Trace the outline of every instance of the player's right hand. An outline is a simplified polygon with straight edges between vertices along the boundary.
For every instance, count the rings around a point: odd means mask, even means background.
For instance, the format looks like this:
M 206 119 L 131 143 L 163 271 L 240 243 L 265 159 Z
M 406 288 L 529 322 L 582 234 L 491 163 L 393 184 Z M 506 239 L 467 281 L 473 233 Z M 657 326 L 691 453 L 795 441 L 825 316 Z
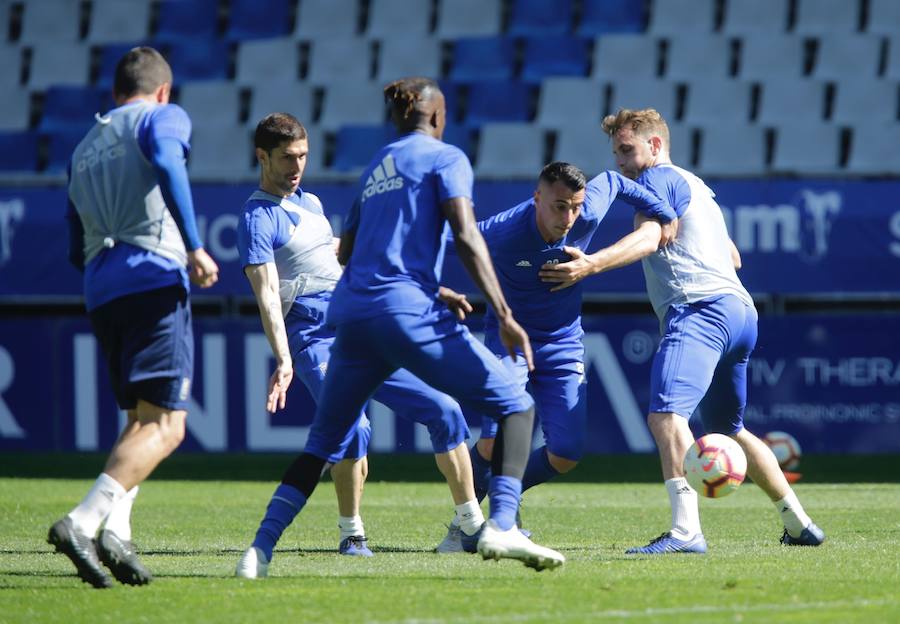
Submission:
M 660 249 L 676 239 L 679 223 L 677 218 L 667 223 L 661 225 Z
M 508 319 L 499 323 L 499 336 L 503 344 L 514 362 L 517 360 L 517 349 L 521 354 L 525 359 L 529 371 L 534 371 L 533 354 L 528 336 L 524 329 L 510 316 Z
M 189 265 L 189 275 L 191 282 L 202 288 L 207 288 L 213 285 L 217 282 L 219 269 L 216 263 L 202 247 L 188 253 Z
M 278 409 L 284 409 L 286 402 L 286 393 L 292 380 L 293 374 L 292 362 L 285 362 L 277 367 L 270 378 L 267 399 L 266 408 L 269 413 L 274 413 Z

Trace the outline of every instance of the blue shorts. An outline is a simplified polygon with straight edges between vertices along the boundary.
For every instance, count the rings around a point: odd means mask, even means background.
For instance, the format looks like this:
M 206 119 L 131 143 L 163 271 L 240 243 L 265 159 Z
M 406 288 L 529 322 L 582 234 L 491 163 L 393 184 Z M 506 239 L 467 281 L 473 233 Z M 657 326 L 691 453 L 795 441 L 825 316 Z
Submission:
M 429 432 L 434 453 L 442 453 L 454 449 L 469 437 L 469 430 L 459 404 L 449 396 L 432 388 L 404 369 L 395 371 L 375 392 L 373 398 L 389 407 L 401 417 L 426 426 Z M 334 341 L 333 337 L 312 339 L 308 346 L 293 356 L 295 371 L 314 397 L 318 397 L 325 379 L 330 355 L 329 349 Z M 366 415 L 361 415 L 343 458 L 359 458 L 366 455 L 371 435 L 371 425 Z
M 438 307 L 420 315 L 412 314 L 384 315 L 340 325 L 331 352 L 330 371 L 326 378 L 315 419 L 305 450 L 323 459 L 343 451 L 342 447 L 360 409 L 382 383 L 399 368 L 404 368 L 427 384 L 452 396 L 466 407 L 498 419 L 527 409 L 533 405 L 532 399 L 515 381 L 507 370 L 446 308 Z
M 725 295 L 692 303 L 671 306 L 663 322 L 663 336 L 652 364 L 650 412 L 674 413 L 689 419 L 700 404 L 700 417 L 707 433 L 733 434 L 743 429 L 743 416 L 747 398 L 747 371 L 750 355 L 756 345 L 758 317 L 755 308 L 746 304 L 736 296 Z
M 125 411 L 135 409 L 139 398 L 159 407 L 175 410 L 186 410 L 189 401 L 193 370 L 194 349 L 190 305 L 187 292 L 179 285 L 131 294 L 114 299 L 91 310 L 89 314 L 94 333 L 107 362 L 112 387 L 118 406 Z
M 528 384 L 535 402 L 547 448 L 552 454 L 576 462 L 583 456 L 587 431 L 586 384 L 584 369 L 584 346 L 580 339 L 554 342 L 532 342 L 535 369 L 529 374 L 524 358 L 518 357 L 516 363 L 512 361 L 496 332 L 487 332 L 484 343 L 514 374 L 521 388 L 525 389 Z M 483 417 L 481 438 L 495 438 L 497 431 L 497 422 Z

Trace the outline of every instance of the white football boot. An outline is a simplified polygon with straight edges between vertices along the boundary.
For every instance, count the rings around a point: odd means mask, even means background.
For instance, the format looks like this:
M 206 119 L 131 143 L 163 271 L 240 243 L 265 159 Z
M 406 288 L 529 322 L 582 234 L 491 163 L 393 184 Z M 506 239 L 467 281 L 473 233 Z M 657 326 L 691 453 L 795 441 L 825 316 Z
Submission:
M 236 568 L 235 576 L 239 578 L 246 578 L 251 579 L 267 577 L 269 562 L 266 558 L 265 554 L 257 547 L 251 546 L 244 552 L 239 561 Z
M 477 548 L 484 559 L 495 559 L 508 558 L 520 560 L 527 566 L 539 571 L 546 569 L 554 569 L 562 565 L 565 561 L 565 556 L 551 549 L 534 544 L 531 540 L 523 535 L 516 526 L 506 531 L 500 530 L 492 519 L 485 523 Z

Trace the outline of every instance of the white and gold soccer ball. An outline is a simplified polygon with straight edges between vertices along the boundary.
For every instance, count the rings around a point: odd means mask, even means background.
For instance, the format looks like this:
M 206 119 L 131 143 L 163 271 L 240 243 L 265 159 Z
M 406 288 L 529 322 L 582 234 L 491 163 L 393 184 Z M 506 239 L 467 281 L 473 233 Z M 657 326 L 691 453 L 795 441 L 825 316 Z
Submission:
M 799 467 L 801 455 L 801 449 L 799 443 L 791 434 L 781 431 L 773 431 L 766 434 L 763 439 L 773 452 L 780 466 L 783 471 L 794 471 Z
M 738 488 L 745 478 L 747 465 L 746 457 L 739 444 L 729 437 L 721 434 L 708 434 L 695 441 L 686 454 L 683 465 L 687 481 L 699 494 L 711 498 L 719 498 L 729 494 Z

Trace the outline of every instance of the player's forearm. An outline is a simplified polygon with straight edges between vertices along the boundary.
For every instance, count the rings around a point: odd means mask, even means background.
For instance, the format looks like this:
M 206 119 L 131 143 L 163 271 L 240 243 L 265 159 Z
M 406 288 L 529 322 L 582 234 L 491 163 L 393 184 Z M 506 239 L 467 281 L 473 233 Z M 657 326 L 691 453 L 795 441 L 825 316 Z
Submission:
M 337 254 L 338 261 L 342 266 L 346 266 L 350 259 L 355 241 L 355 230 L 344 230 L 341 234 L 338 245 Z
M 647 217 L 658 219 L 662 223 L 668 223 L 677 218 L 676 212 L 666 199 L 660 197 L 639 184 L 615 172 L 611 172 L 614 176 L 615 185 L 611 185 L 616 191 L 616 197 L 625 201 Z
M 632 264 L 654 253 L 659 247 L 661 231 L 659 223 L 652 221 L 646 221 L 633 231 L 615 243 L 588 256 L 592 269 L 593 274 L 604 272 Z
M 504 297 L 492 263 L 483 237 L 474 222 L 454 234 L 457 254 L 472 279 L 484 295 L 487 302 L 493 309 L 498 320 L 502 321 L 511 316 L 511 311 Z
M 279 365 L 291 362 L 291 358 L 287 335 L 282 314 L 282 307 L 279 294 L 267 288 L 257 298 L 260 315 L 264 330 L 274 356 Z

